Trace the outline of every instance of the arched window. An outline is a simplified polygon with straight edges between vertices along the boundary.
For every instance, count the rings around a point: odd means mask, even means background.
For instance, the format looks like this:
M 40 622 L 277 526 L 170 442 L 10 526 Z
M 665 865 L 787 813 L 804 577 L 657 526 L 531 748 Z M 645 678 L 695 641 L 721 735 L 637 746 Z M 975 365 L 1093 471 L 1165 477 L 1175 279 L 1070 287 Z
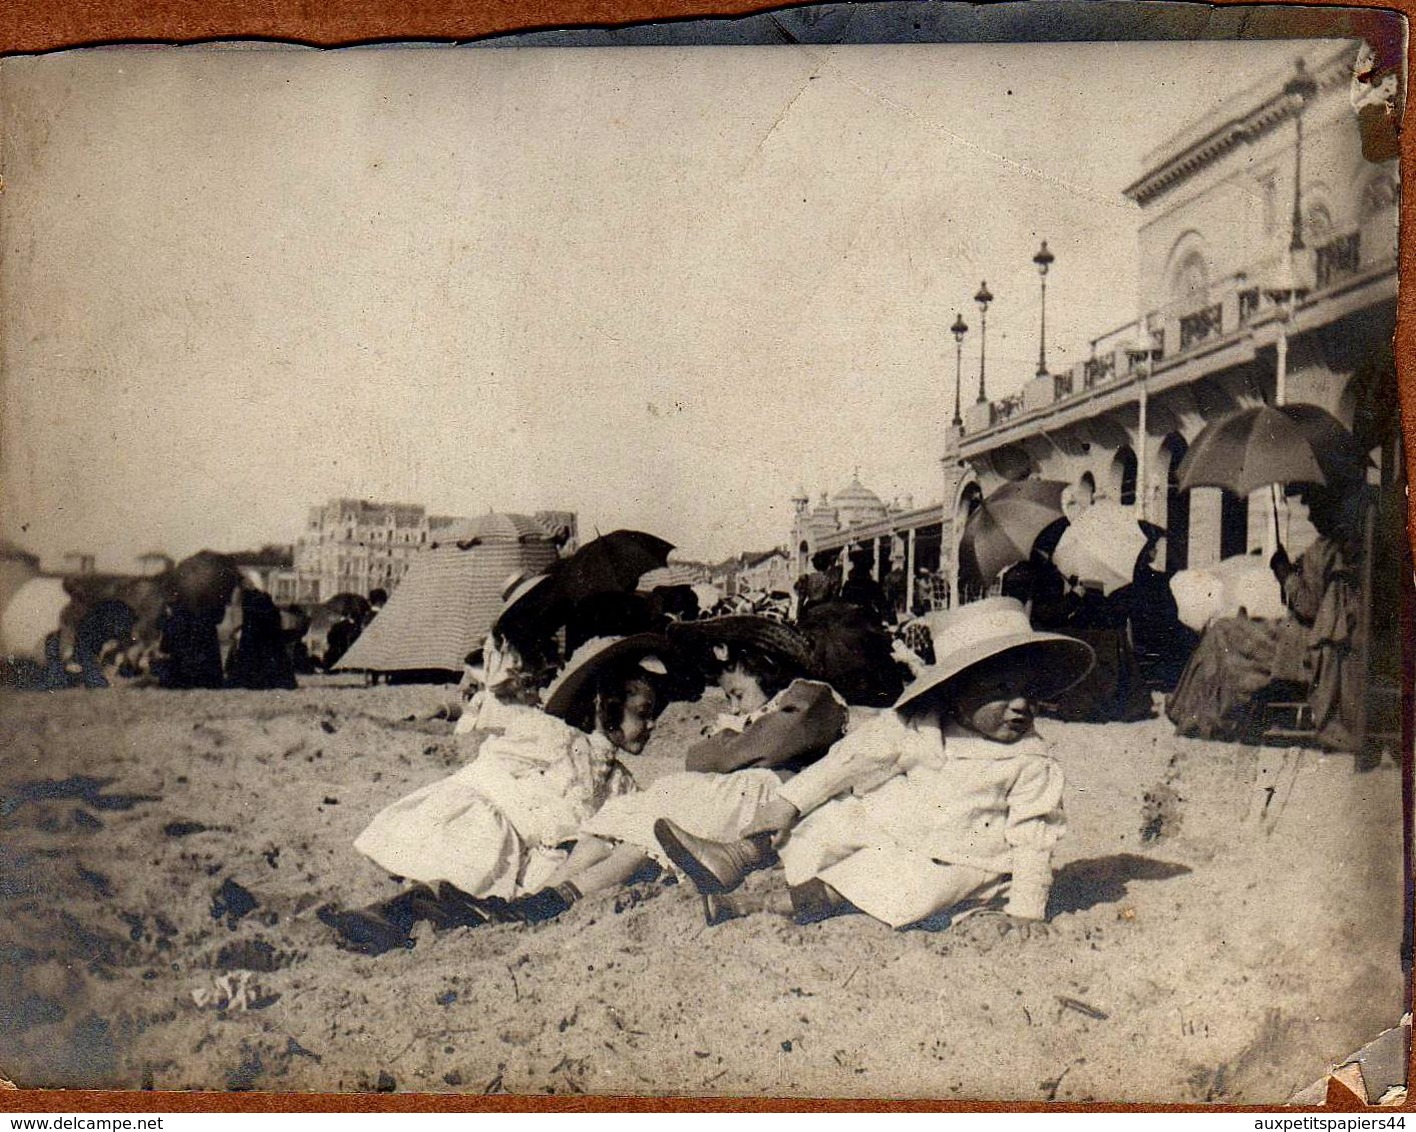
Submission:
M 1304 222 L 1304 235 L 1308 242 L 1314 245 L 1320 245 L 1325 243 L 1332 237 L 1333 225 L 1330 211 L 1324 203 L 1314 203 L 1309 206 Z
M 1388 173 L 1383 172 L 1375 175 L 1367 183 L 1363 191 L 1360 206 L 1360 217 L 1364 220 L 1386 209 L 1394 207 L 1399 199 L 1399 191 L 1396 179 Z
M 1206 259 L 1199 250 L 1191 250 L 1180 259 L 1172 274 L 1170 291 L 1172 297 L 1182 309 L 1191 309 L 1203 305 L 1207 301 L 1209 289 L 1209 269 Z
M 1112 489 L 1121 505 L 1130 506 L 1135 504 L 1137 492 L 1137 477 L 1138 461 L 1135 452 L 1128 446 L 1122 446 L 1117 452 L 1112 462 Z
M 1095 500 L 1096 491 L 1095 476 L 1088 470 L 1079 478 L 1075 491 L 1076 500 L 1081 507 L 1089 507 Z

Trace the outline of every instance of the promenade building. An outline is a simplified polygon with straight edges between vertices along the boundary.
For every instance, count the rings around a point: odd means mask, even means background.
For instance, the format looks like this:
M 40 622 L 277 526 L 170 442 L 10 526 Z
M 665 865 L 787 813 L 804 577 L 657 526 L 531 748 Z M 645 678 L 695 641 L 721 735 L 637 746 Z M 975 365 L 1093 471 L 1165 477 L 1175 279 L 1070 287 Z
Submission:
M 982 498 L 1006 481 L 1033 476 L 1070 483 L 1073 506 L 1110 498 L 1167 529 L 1170 568 L 1204 566 L 1236 554 L 1264 549 L 1272 536 L 1268 490 L 1240 499 L 1213 487 L 1179 491 L 1176 470 L 1203 426 L 1245 406 L 1311 402 L 1332 412 L 1374 451 L 1373 481 L 1390 486 L 1400 473 L 1394 358 L 1398 200 L 1397 161 L 1368 161 L 1351 95 L 1354 48 L 1341 47 L 1295 70 L 1269 75 L 1145 155 L 1143 173 L 1124 192 L 1140 206 L 1137 319 L 1094 338 L 1089 357 L 1061 373 L 1039 372 L 1009 396 L 966 407 L 961 425 L 945 431 L 946 560 L 956 588 L 975 581 L 958 575 L 957 545 L 963 523 Z M 1314 537 L 1295 501 L 1282 508 L 1280 537 L 1294 554 Z M 1069 286 L 1058 263 L 1052 285 Z
M 857 498 L 858 480 L 829 501 L 796 493 L 791 545 L 800 574 L 817 550 L 870 546 L 880 574 L 903 556 L 912 582 L 922 573 L 936 573 L 945 602 L 980 596 L 989 581 L 960 576 L 958 542 L 967 518 L 986 495 L 1008 481 L 1032 477 L 1066 481 L 1069 509 L 1110 498 L 1168 530 L 1166 565 L 1172 569 L 1209 565 L 1232 555 L 1267 550 L 1275 532 L 1295 557 L 1314 537 L 1301 505 L 1290 494 L 1274 524 L 1268 490 L 1240 499 L 1213 487 L 1180 491 L 1176 473 L 1190 445 L 1206 424 L 1247 406 L 1310 401 L 1330 411 L 1372 451 L 1372 483 L 1386 489 L 1400 482 L 1402 461 L 1393 348 L 1397 289 L 1398 163 L 1395 150 L 1372 136 L 1373 113 L 1356 110 L 1355 45 L 1311 50 L 1302 64 L 1266 75 L 1142 156 L 1140 175 L 1122 191 L 1139 206 L 1136 318 L 1098 333 L 1085 359 L 1063 371 L 987 375 L 1013 392 L 964 406 L 960 423 L 943 425 L 943 505 L 895 508 Z M 1385 490 L 1374 534 L 1373 573 L 1380 578 L 1400 576 L 1404 519 L 1399 492 Z M 1054 263 L 1048 280 L 1053 288 L 1098 285 L 1096 280 L 1069 280 L 1064 262 Z

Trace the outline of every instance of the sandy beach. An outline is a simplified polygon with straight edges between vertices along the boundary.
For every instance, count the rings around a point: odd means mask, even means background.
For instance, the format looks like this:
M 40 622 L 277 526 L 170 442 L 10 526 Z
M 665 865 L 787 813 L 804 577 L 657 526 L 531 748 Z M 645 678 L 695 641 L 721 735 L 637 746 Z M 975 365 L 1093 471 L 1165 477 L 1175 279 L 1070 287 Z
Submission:
M 1176 739 L 1165 720 L 1102 727 L 1041 721 L 1067 771 L 1069 831 L 1059 850 L 1048 930 L 1021 938 L 979 918 L 940 932 L 896 932 L 858 915 L 804 927 L 765 914 L 707 929 L 690 886 L 659 881 L 584 900 L 555 923 L 420 934 L 415 948 L 369 959 L 338 950 L 314 911 L 328 900 L 353 905 L 393 893 L 394 885 L 350 845 L 380 806 L 447 773 L 462 757 L 446 721 L 430 718 L 451 690 L 427 686 L 361 688 L 330 682 L 290 692 L 168 692 L 138 689 L 10 695 L 0 702 L 0 728 L 8 738 L 0 775 L 0 1071 L 22 1086 L 904 1097 L 1282 1103 L 1402 1016 L 1400 770 L 1391 762 L 1357 775 L 1349 758 Z M 697 704 L 672 704 L 635 772 L 643 783 L 675 767 L 684 743 L 720 710 L 716 691 Z

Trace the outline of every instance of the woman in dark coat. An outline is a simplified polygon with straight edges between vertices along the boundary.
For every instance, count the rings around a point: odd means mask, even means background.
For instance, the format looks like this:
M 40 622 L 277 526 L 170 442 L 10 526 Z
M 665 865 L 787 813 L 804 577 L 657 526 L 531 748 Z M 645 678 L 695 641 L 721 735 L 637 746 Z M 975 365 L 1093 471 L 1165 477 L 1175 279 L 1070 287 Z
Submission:
M 293 689 L 297 686 L 292 660 L 287 648 L 280 613 L 270 596 L 258 590 L 250 589 L 242 593 L 242 619 L 236 642 L 231 652 L 227 667 L 228 682 L 233 686 L 251 689 Z

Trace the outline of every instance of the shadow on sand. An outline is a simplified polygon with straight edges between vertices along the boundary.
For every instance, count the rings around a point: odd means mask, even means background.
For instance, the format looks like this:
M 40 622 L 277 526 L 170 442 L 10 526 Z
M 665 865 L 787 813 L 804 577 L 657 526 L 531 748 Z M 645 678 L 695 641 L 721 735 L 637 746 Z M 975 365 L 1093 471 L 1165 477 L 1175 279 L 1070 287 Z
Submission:
M 1189 867 L 1178 863 L 1162 861 L 1130 853 L 1072 861 L 1059 868 L 1055 875 L 1048 906 L 1049 918 L 1061 913 L 1083 911 L 1098 904 L 1119 902 L 1126 896 L 1128 883 L 1135 880 L 1156 881 L 1169 879 L 1192 872 Z

